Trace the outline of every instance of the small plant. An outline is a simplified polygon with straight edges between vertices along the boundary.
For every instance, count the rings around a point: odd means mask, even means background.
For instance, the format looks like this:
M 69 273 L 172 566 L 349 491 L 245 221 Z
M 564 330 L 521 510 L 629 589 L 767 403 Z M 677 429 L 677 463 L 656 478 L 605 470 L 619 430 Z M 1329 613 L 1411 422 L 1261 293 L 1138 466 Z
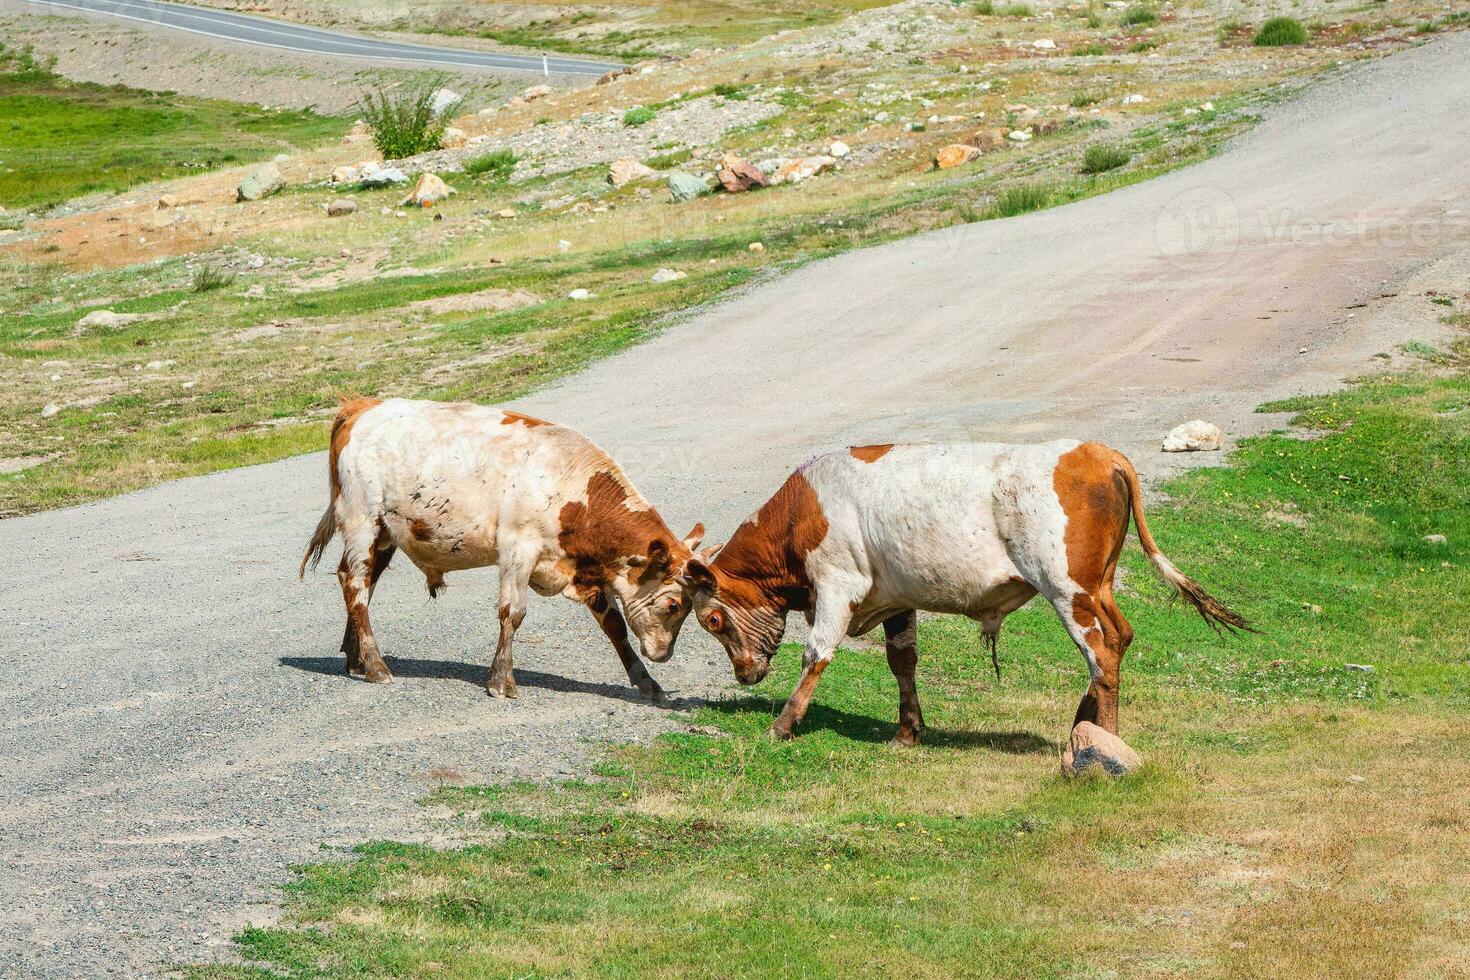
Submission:
M 644 161 L 647 166 L 657 170 L 666 170 L 688 161 L 692 158 L 692 151 L 686 148 L 675 150 L 651 157 Z
M 211 263 L 199 266 L 193 273 L 191 287 L 192 291 L 196 293 L 202 293 L 216 290 L 227 287 L 235 282 L 236 274 Z
M 713 89 L 714 94 L 721 96 L 727 100 L 736 101 L 744 101 L 748 99 L 750 93 L 743 86 L 722 83 L 714 86 Z
M 1416 33 L 1421 34 L 1429 34 L 1439 32 L 1439 24 L 1434 21 L 1425 21 L 1418 25 L 1416 29 Z
M 383 85 L 373 91 L 364 91 L 359 98 L 358 107 L 371 132 L 374 144 L 385 160 L 403 159 L 420 153 L 441 148 L 447 119 L 455 107 L 436 112 L 433 105 L 435 93 L 440 86 L 440 79 L 432 76 L 395 89 Z
M 1238 18 L 1232 17 L 1221 23 L 1218 29 L 1218 38 L 1222 44 L 1247 29 L 1245 24 Z
M 464 163 L 465 172 L 472 176 L 483 176 L 494 182 L 503 182 L 509 179 L 518 161 L 516 154 L 508 148 L 492 151 L 470 159 Z
M 1100 97 L 1094 94 L 1084 91 L 1080 91 L 1073 94 L 1070 98 L 1068 103 L 1070 107 L 1081 109 L 1095 104 L 1100 101 Z
M 29 217 L 28 212 L 21 210 L 0 210 L 0 231 L 14 231 L 23 229 Z
M 1134 44 L 1128 49 L 1130 53 L 1143 53 L 1159 46 L 1161 42 L 1155 39 L 1145 39 Z
M 648 123 L 656 117 L 656 111 L 649 107 L 639 106 L 631 109 L 624 113 L 622 119 L 623 125 L 636 127 Z
M 1131 160 L 1131 154 L 1120 145 L 1099 143 L 1089 146 L 1084 154 L 1081 172 L 1085 174 L 1100 174 L 1124 166 Z
M 1005 6 L 998 11 L 1004 16 L 1019 18 L 1024 18 L 1033 16 L 1033 9 L 1028 5 L 1024 3 L 1013 3 Z
M 1108 54 L 1108 49 L 1101 43 L 1094 42 L 1072 49 L 1070 53 L 1074 56 L 1098 56 Z
M 1298 21 L 1292 18 L 1283 16 L 1272 18 L 1263 23 L 1254 36 L 1252 42 L 1254 46 L 1291 46 L 1304 44 L 1308 41 L 1305 27 Z
M 1028 184 L 1005 189 L 997 196 L 989 211 L 989 217 L 1009 217 L 1044 208 L 1052 202 L 1052 192 L 1042 184 Z
M 992 16 L 996 12 L 993 0 L 977 0 L 971 5 L 972 9 L 976 14 L 986 16 Z
M 1132 26 L 1151 25 L 1157 22 L 1158 16 L 1156 11 L 1151 6 L 1143 5 L 1136 5 L 1126 9 L 1119 22 L 1125 26 Z

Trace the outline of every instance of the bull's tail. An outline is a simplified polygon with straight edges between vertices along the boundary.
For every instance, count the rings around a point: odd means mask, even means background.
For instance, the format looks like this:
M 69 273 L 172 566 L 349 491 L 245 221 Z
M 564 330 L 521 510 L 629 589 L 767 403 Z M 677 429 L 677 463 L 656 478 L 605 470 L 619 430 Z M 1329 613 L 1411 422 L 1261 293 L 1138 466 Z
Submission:
M 1247 620 L 1208 593 L 1204 588 L 1178 570 L 1157 546 L 1149 530 L 1144 516 L 1142 494 L 1136 471 L 1127 459 L 1120 457 L 1120 468 L 1127 481 L 1132 515 L 1141 546 L 1160 578 L 1194 606 L 1205 621 L 1218 632 L 1224 629 L 1233 633 L 1237 631 L 1257 632 Z
M 334 536 L 337 530 L 335 510 L 335 500 L 329 503 L 321 518 L 309 543 L 300 567 L 299 577 L 303 578 L 308 565 L 315 570 L 326 548 Z

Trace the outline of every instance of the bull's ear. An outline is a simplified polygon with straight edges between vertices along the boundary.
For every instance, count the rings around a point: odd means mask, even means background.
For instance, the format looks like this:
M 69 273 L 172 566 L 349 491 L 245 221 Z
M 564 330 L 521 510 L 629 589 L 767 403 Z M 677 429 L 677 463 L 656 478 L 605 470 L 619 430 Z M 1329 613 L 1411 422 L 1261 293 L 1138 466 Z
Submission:
M 712 592 L 716 589 L 716 581 L 712 571 L 701 559 L 695 558 L 687 562 L 683 573 L 680 578 L 680 583 L 687 588 L 708 590 Z
M 656 568 L 666 568 L 670 565 L 671 559 L 667 545 L 661 539 L 653 539 L 649 544 L 647 551 L 647 563 Z
M 692 551 L 698 548 L 705 534 L 705 526 L 701 523 L 697 523 L 683 540 L 685 546 Z
M 714 558 L 723 547 L 723 542 L 717 544 L 709 545 L 697 551 L 696 554 L 697 558 L 706 562 Z

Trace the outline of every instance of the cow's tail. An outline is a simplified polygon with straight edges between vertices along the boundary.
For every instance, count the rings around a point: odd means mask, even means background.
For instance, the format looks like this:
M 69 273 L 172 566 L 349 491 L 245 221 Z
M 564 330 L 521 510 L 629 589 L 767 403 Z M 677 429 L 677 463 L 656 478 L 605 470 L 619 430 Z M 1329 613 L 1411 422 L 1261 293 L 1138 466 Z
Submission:
M 1119 464 L 1128 486 L 1131 512 L 1141 546 L 1160 578 L 1194 606 L 1205 621 L 1218 632 L 1224 629 L 1233 633 L 1237 631 L 1257 632 L 1247 620 L 1208 593 L 1204 588 L 1177 569 L 1156 545 L 1145 520 L 1142 494 L 1137 474 L 1131 463 L 1120 455 Z
M 303 579 L 308 566 L 315 571 L 326 548 L 334 536 L 337 530 L 334 498 L 329 504 L 322 516 L 310 541 L 300 567 L 299 577 Z

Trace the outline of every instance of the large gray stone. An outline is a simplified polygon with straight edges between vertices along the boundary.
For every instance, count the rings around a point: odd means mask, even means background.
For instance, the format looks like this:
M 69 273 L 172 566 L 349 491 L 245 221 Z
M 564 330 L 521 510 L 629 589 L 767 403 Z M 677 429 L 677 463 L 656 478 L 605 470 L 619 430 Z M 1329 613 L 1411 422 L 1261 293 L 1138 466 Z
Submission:
M 1063 775 L 1078 776 L 1095 769 L 1111 776 L 1120 776 L 1137 770 L 1143 766 L 1143 759 L 1120 738 L 1092 723 L 1083 721 L 1077 724 L 1074 728 L 1062 758 Z
M 671 194 L 671 199 L 675 202 L 684 202 L 710 193 L 710 188 L 706 181 L 696 176 L 680 172 L 674 172 L 667 178 Z
M 284 186 L 284 180 L 278 168 L 273 164 L 264 164 L 243 178 L 237 187 L 237 201 L 253 201 L 260 200 L 273 194 Z

